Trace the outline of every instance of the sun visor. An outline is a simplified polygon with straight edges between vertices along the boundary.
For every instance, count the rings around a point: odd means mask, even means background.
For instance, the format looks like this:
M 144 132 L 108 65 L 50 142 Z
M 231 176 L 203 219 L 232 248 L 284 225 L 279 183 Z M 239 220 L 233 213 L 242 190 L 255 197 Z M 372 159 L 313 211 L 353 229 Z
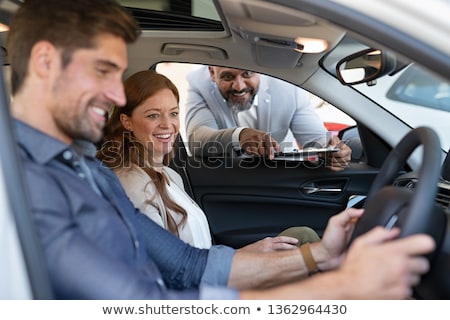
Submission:
M 252 44 L 256 59 L 258 64 L 265 67 L 284 68 L 292 68 L 300 65 L 301 52 L 295 50 L 298 45 L 291 39 L 287 39 L 271 37 L 267 37 L 247 32 L 241 32 L 241 36 L 249 40 Z

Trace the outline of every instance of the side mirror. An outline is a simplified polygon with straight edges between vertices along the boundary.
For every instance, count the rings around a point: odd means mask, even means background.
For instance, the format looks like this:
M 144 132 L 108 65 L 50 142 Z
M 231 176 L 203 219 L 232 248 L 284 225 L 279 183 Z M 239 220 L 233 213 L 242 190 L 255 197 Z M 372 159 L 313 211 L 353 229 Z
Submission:
M 375 49 L 370 48 L 358 52 L 342 59 L 337 63 L 336 70 L 337 77 L 342 84 L 347 85 L 353 85 L 366 82 L 369 82 L 395 71 L 397 64 L 396 58 L 391 54 Z

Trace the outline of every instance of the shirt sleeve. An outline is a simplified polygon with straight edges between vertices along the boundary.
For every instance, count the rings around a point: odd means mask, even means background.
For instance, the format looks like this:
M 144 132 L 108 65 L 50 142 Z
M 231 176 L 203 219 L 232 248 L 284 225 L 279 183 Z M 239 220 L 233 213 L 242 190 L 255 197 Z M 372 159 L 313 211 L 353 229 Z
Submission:
M 185 122 L 187 137 L 187 142 L 191 153 L 198 156 L 210 156 L 228 154 L 233 152 L 232 140 L 232 134 L 235 127 L 226 126 L 217 119 L 212 109 L 212 105 L 216 106 L 218 104 L 213 97 L 207 98 L 202 92 L 211 90 L 212 86 L 207 82 L 210 82 L 207 69 L 202 71 L 205 73 L 199 73 L 199 70 L 195 70 L 195 72 L 188 75 L 188 81 L 189 85 L 186 100 L 186 111 Z
M 206 265 L 201 281 L 201 285 L 227 286 L 230 272 L 232 259 L 235 252 L 233 248 L 226 246 L 221 245 L 217 245 L 210 248 Z
M 239 128 L 234 129 L 232 136 L 232 141 L 233 149 L 236 151 L 241 151 L 242 148 L 241 148 L 239 136 L 243 129 L 248 128 L 246 127 L 237 127 Z

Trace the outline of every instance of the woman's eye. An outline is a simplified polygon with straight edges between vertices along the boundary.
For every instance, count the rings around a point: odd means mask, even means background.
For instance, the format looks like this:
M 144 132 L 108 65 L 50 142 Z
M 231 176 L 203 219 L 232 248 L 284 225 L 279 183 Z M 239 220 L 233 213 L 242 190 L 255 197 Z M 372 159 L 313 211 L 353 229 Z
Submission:
M 157 114 L 150 114 L 146 116 L 148 117 L 147 118 L 155 119 L 158 118 L 159 115 Z
M 171 115 L 173 117 L 178 117 L 179 113 L 180 112 L 172 112 Z

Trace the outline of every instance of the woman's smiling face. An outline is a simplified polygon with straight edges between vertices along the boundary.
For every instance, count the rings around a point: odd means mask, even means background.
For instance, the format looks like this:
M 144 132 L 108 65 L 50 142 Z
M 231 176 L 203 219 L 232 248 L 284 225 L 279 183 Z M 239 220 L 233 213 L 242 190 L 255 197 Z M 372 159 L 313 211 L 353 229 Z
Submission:
M 151 153 L 152 159 L 157 163 L 162 163 L 164 156 L 172 151 L 173 146 L 176 137 L 179 131 L 180 122 L 179 121 L 179 107 L 177 99 L 174 94 L 170 89 L 161 89 L 147 99 L 133 110 L 131 116 L 127 116 L 122 113 L 121 120 L 122 124 L 125 128 L 133 133 L 136 139 L 144 145 Z

